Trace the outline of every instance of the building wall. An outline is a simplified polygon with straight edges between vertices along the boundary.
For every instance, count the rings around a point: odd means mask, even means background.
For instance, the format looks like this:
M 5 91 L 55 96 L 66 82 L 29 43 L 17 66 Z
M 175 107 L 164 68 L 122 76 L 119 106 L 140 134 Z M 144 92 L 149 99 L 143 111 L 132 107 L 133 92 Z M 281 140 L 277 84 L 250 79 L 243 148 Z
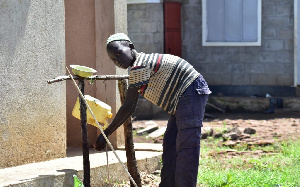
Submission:
M 210 85 L 266 85 L 289 86 L 293 85 L 294 73 L 293 50 L 293 34 L 294 30 L 293 21 L 293 0 L 276 1 L 266 0 L 262 0 L 262 45 L 257 47 L 208 47 L 202 46 L 202 9 L 201 0 L 182 0 L 182 49 L 184 58 L 194 65 L 197 70 L 203 74 Z
M 96 69 L 95 58 L 96 58 L 95 51 L 95 6 L 94 1 L 88 0 L 90 1 L 80 0 L 75 2 L 66 0 L 65 4 L 66 36 L 66 62 L 68 66 L 73 64 L 76 65 L 82 65 Z M 72 81 L 67 81 L 67 93 L 66 91 L 67 99 L 67 146 L 80 146 L 82 138 L 81 137 L 81 125 L 80 120 L 72 116 L 72 111 L 76 101 L 79 95 Z M 97 130 L 95 126 L 88 125 L 88 139 L 90 143 L 93 143 L 97 135 Z M 85 94 L 95 97 L 96 91 L 95 85 L 91 85 L 88 81 L 85 81 Z
M 212 47 L 202 46 L 202 5 L 201 0 L 165 0 L 168 1 L 177 1 L 182 3 L 182 57 L 191 63 L 197 70 L 203 74 L 210 85 L 252 85 L 256 86 L 260 85 L 289 86 L 293 85 L 294 73 L 293 50 L 293 34 L 294 30 L 293 17 L 293 0 L 276 1 L 266 0 L 262 0 L 262 45 L 255 47 Z M 161 3 L 150 3 L 146 4 L 128 4 L 128 32 L 132 40 L 136 45 L 138 50 L 146 52 L 163 52 L 163 43 L 158 41 L 163 41 L 163 14 L 162 16 L 163 7 Z
M 147 53 L 164 53 L 164 37 L 163 14 L 163 3 L 142 3 L 140 4 L 127 4 L 127 10 L 128 15 L 127 19 L 128 25 L 128 35 L 131 40 L 134 44 L 137 51 Z M 149 119 L 154 117 L 152 116 L 164 116 L 165 112 L 161 115 L 162 112 L 160 108 L 154 105 L 150 102 L 141 96 L 138 103 L 137 108 L 133 116 L 138 119 Z
M 143 3 L 141 4 L 127 4 L 128 14 L 128 34 L 130 38 L 135 45 L 136 49 L 140 52 L 151 53 L 164 53 L 164 43 L 163 10 L 163 3 L 149 3 L 147 4 Z
M 127 17 L 126 0 L 103 0 L 99 1 L 91 0 L 81 0 L 73 1 L 65 0 L 66 18 L 66 62 L 68 66 L 72 64 L 88 66 L 97 70 L 97 75 L 106 75 L 127 74 L 126 70 L 122 70 L 114 65 L 108 57 L 106 50 L 106 41 L 108 37 L 116 32 L 126 32 L 127 24 Z M 85 93 L 94 97 L 106 103 L 111 106 L 113 115 L 115 115 L 120 105 L 120 99 L 118 94 L 116 81 L 110 80 L 108 81 L 97 81 L 91 85 L 89 81 L 85 81 Z M 81 121 L 72 116 L 72 111 L 76 101 L 78 94 L 76 89 L 70 80 L 67 84 L 67 146 L 81 146 L 82 139 L 81 136 Z M 121 127 L 110 136 L 110 140 L 114 147 L 124 145 L 124 138 L 123 127 Z M 90 147 L 93 144 L 100 132 L 97 128 L 91 125 L 88 125 L 88 140 Z
M 64 157 L 66 152 L 66 90 L 64 82 L 48 85 L 46 81 L 60 75 L 65 74 L 65 27 L 64 23 L 65 19 L 64 2 L 60 0 L 53 1 L 49 0 L 23 1 L 0 0 L 0 7 L 0 96 L 0 158 L 0 168 L 18 165 L 27 163 L 47 160 L 55 158 Z

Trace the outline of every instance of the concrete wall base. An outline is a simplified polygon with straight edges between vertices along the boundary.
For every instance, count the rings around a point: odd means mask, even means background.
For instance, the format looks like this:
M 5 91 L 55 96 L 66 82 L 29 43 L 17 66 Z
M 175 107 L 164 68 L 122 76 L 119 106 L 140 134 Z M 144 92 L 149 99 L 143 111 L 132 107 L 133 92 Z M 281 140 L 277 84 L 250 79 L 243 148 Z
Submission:
M 226 112 L 262 112 L 268 109 L 270 105 L 270 98 L 260 97 L 252 98 L 254 97 L 216 97 L 212 96 L 209 98 L 209 102 L 214 105 L 221 108 L 226 110 Z M 298 97 L 273 97 L 276 98 L 282 98 L 282 108 L 284 109 L 288 109 L 297 111 L 300 110 L 300 98 Z M 208 106 L 207 105 L 206 111 L 210 111 L 215 109 Z
M 51 186 L 61 187 L 59 186 L 68 187 L 73 186 L 73 176 L 75 173 L 82 182 L 83 180 L 83 165 L 81 149 L 79 148 L 69 148 L 72 150 L 68 150 L 68 157 L 49 161 L 29 164 L 3 169 L 0 170 L 0 186 L 20 187 L 28 186 L 32 187 Z M 107 180 L 106 152 L 95 152 L 94 150 L 90 150 L 90 167 L 91 165 L 90 176 L 91 186 L 102 186 Z M 161 169 L 161 165 L 160 163 L 162 152 L 152 151 L 136 151 L 136 157 L 139 170 L 148 173 Z M 109 165 L 110 181 L 117 182 L 130 181 L 126 173 L 121 165 L 116 158 L 112 151 L 109 151 Z M 126 165 L 126 152 L 118 150 L 117 153 L 121 160 Z

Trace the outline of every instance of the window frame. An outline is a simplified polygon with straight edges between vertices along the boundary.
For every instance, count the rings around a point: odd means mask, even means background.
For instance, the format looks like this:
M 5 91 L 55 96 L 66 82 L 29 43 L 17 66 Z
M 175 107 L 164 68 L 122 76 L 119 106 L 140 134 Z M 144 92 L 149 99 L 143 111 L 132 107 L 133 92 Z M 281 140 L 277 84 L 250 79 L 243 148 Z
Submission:
M 137 4 L 152 3 L 161 3 L 164 1 L 162 0 L 127 0 L 127 4 Z
M 202 45 L 205 46 L 261 46 L 261 28 L 262 20 L 261 22 L 262 14 L 262 0 L 257 0 L 257 24 L 258 22 L 257 29 L 257 41 L 253 42 L 211 42 L 207 41 L 208 36 L 207 17 L 207 8 L 206 10 L 208 0 L 202 0 Z

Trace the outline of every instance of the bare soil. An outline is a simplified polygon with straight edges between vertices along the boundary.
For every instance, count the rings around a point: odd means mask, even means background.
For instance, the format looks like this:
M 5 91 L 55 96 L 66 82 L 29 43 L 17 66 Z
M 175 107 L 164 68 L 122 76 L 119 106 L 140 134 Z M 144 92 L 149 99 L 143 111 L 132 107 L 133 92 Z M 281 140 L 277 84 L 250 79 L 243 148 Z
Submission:
M 260 139 L 271 139 L 282 140 L 291 139 L 291 140 L 300 138 L 300 112 L 296 111 L 275 111 L 277 112 L 272 114 L 256 113 L 220 113 L 212 114 L 216 118 L 204 118 L 203 123 L 203 127 L 221 128 L 226 127 L 231 128 L 229 127 L 237 126 L 242 132 L 246 128 L 252 128 L 256 130 L 256 137 Z M 134 142 L 139 143 L 139 142 L 158 143 L 162 143 L 162 138 L 155 140 L 151 139 L 147 139 L 142 136 L 134 136 Z M 145 123 L 150 120 L 141 120 L 139 121 L 134 121 L 132 126 L 136 129 L 145 128 Z M 167 126 L 167 119 L 159 119 L 157 120 L 151 120 L 157 123 L 159 127 Z
M 243 132 L 245 128 L 252 128 L 256 130 L 256 134 L 252 137 L 251 141 L 257 141 L 266 142 L 272 143 L 276 141 L 289 140 L 300 140 L 300 111 L 291 111 L 277 110 L 274 114 L 254 113 L 219 113 L 209 114 L 215 116 L 215 118 L 205 118 L 203 124 L 204 127 L 221 128 L 230 128 L 236 126 Z M 159 185 L 159 172 L 154 174 L 142 174 L 142 180 L 143 186 L 155 187 Z M 228 151 L 226 155 L 233 156 L 239 156 L 242 154 L 254 156 L 260 155 L 264 153 L 263 151 L 259 150 L 253 151 L 249 150 L 249 151 L 240 152 L 238 153 L 234 151 Z M 134 142 L 162 143 L 162 137 L 154 139 L 145 138 L 147 136 L 134 136 Z M 136 129 L 145 128 L 145 123 L 151 120 L 139 120 L 141 121 L 134 121 L 132 126 Z M 157 123 L 159 127 L 167 126 L 167 119 L 159 119 L 157 120 L 152 120 Z M 275 153 L 268 153 L 271 154 L 277 154 Z M 205 139 L 200 141 L 206 141 Z

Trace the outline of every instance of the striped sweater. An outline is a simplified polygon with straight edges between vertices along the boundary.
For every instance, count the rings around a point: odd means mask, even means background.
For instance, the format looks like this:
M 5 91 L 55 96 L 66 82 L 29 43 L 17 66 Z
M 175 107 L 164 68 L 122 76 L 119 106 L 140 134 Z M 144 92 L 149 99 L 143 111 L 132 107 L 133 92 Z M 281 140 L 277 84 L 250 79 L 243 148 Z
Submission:
M 180 97 L 188 86 L 200 75 L 188 62 L 184 60 L 179 57 L 167 54 L 160 54 L 154 53 L 150 54 L 140 53 L 139 54 L 130 71 L 129 76 L 129 86 L 140 87 L 140 94 L 144 96 L 148 100 L 154 104 L 161 107 L 170 114 L 175 115 L 176 107 Z

